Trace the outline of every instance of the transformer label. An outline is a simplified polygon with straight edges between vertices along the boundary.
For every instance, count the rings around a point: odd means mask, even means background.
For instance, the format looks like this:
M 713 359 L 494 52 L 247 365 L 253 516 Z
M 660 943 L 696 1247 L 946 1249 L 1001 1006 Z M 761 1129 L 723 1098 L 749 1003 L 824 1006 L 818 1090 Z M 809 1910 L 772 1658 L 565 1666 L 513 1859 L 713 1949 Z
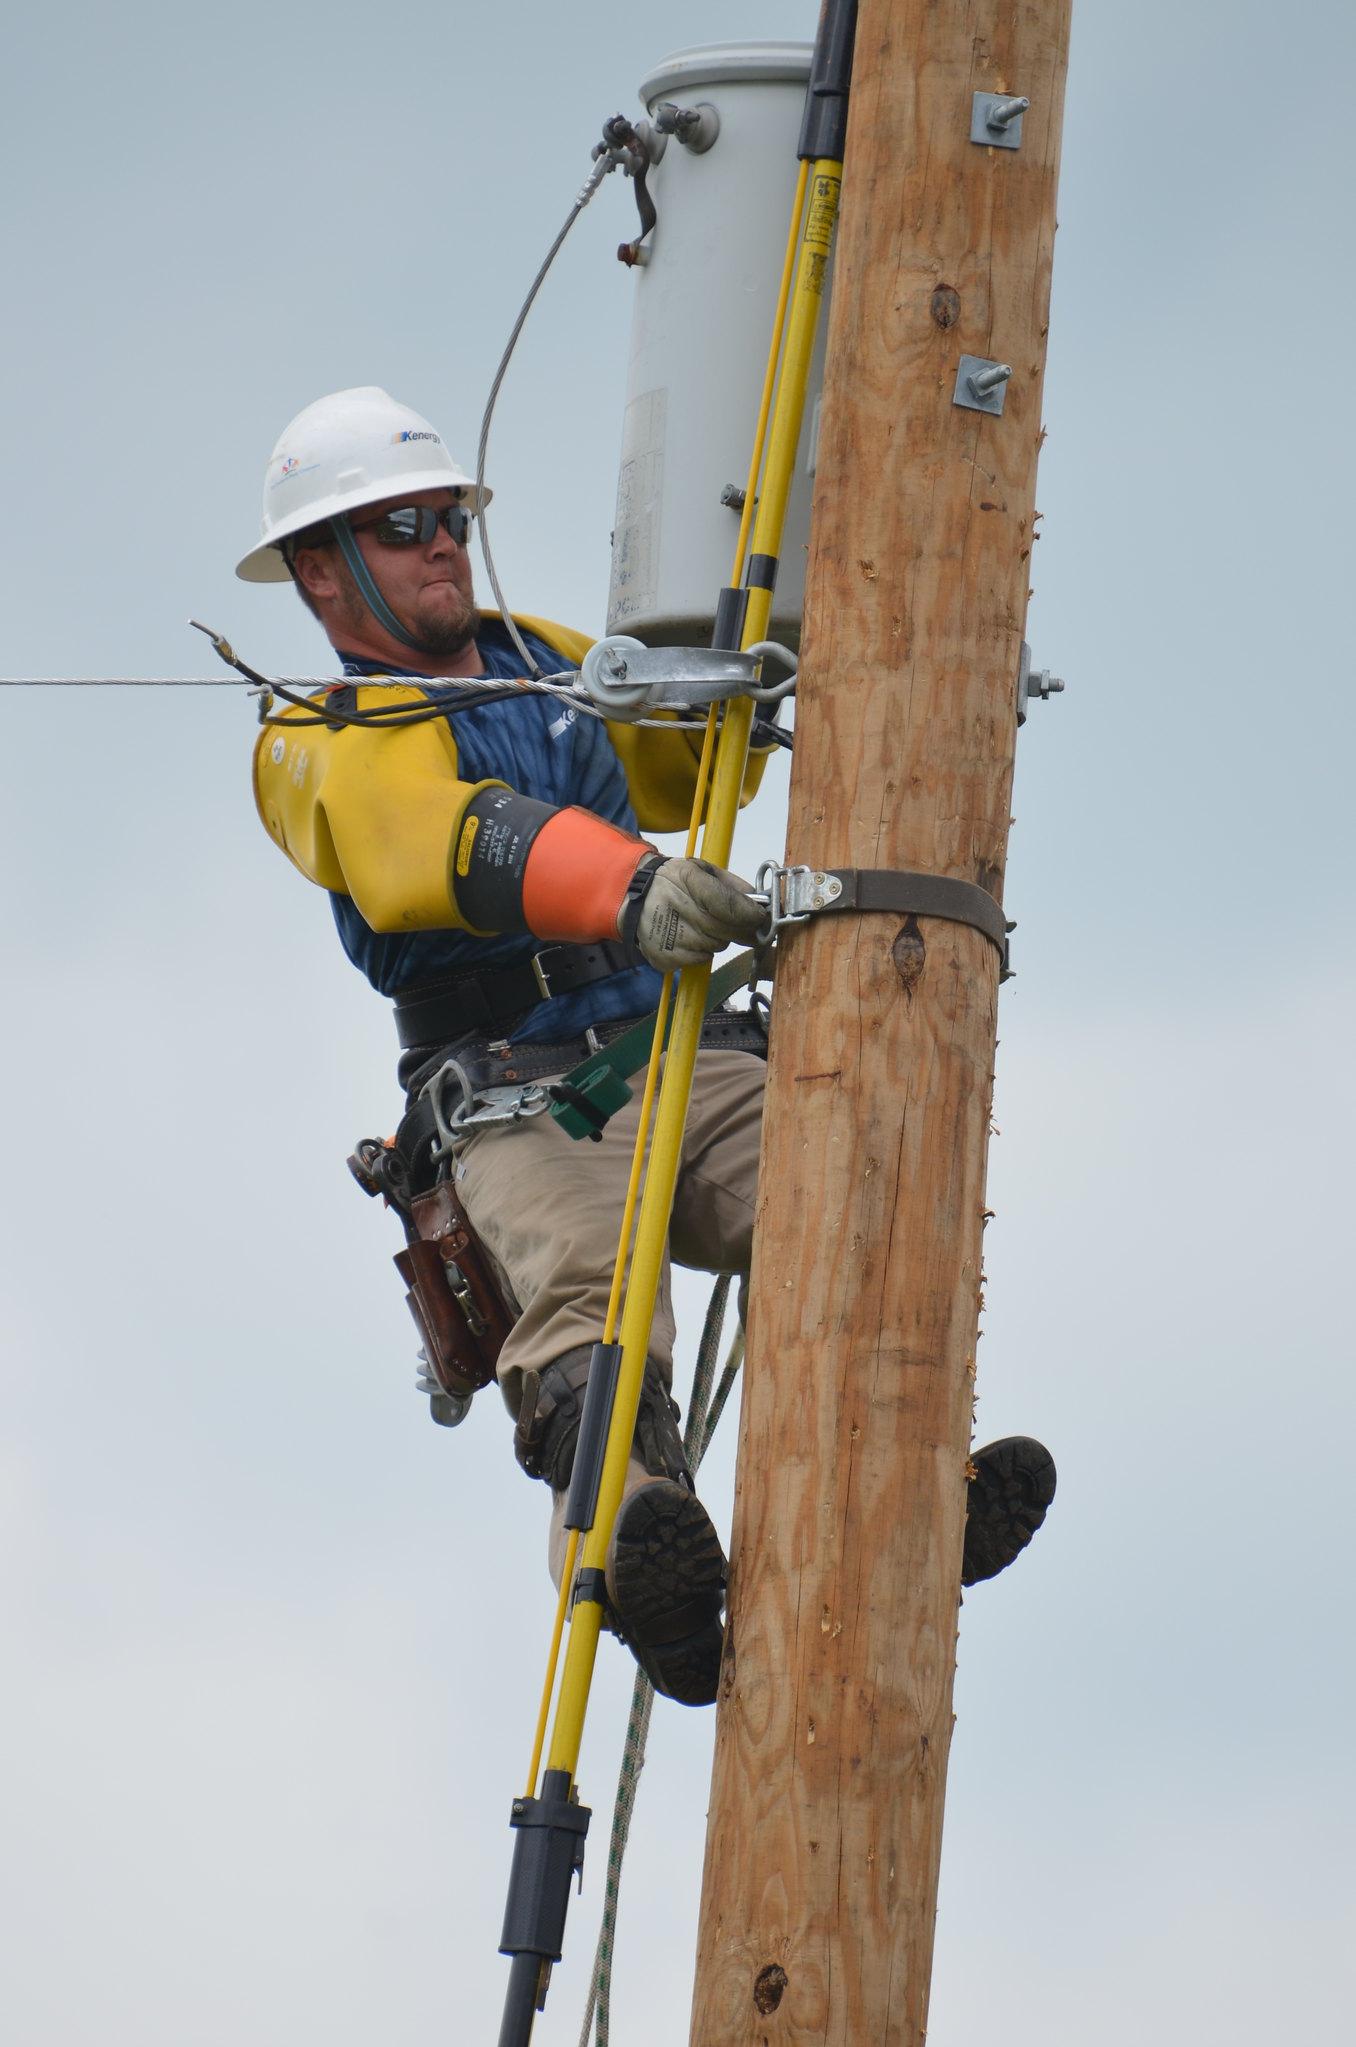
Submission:
M 658 598 L 667 401 L 667 390 L 657 389 L 634 397 L 626 409 L 618 488 L 608 620 L 609 631 L 618 630 L 627 620 L 653 612 Z

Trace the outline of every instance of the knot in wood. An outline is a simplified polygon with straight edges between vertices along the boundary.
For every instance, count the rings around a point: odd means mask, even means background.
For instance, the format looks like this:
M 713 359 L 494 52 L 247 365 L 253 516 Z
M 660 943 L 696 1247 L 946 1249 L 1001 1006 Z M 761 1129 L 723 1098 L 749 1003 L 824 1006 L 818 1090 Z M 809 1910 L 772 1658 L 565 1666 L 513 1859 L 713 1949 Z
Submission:
M 922 976 L 926 963 L 926 946 L 915 915 L 910 914 L 892 944 L 892 959 L 906 997 L 911 1001 L 915 989 Z
M 755 1979 L 753 1990 L 753 2001 L 758 2012 L 765 2016 L 775 2011 L 780 2004 L 789 1980 L 784 1969 L 775 1962 L 767 1965 L 760 1971 Z
M 960 299 L 958 294 L 950 285 L 941 284 L 934 290 L 931 300 L 931 315 L 935 323 L 944 330 L 953 327 L 960 318 Z

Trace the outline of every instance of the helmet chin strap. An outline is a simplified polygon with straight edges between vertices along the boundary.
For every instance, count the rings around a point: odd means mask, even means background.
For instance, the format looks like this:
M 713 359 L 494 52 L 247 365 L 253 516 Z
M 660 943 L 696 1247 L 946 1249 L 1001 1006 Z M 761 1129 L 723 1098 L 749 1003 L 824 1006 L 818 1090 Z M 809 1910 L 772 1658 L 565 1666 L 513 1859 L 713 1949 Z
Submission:
M 330 526 L 344 559 L 350 570 L 359 593 L 371 613 L 384 630 L 405 647 L 423 655 L 431 651 L 404 627 L 382 595 L 365 560 L 346 516 L 339 515 L 331 518 Z

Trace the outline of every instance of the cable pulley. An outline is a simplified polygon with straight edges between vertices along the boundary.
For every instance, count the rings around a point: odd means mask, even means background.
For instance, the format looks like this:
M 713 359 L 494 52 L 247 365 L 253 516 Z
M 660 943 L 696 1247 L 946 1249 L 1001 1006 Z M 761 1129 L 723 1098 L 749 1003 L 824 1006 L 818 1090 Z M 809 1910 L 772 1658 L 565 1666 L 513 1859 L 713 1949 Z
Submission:
M 797 657 L 778 643 L 766 640 L 742 651 L 719 648 L 652 648 L 630 636 L 614 635 L 596 642 L 581 662 L 580 683 L 591 700 L 612 719 L 624 722 L 658 710 L 690 710 L 745 697 L 757 702 L 779 702 L 795 691 Z M 766 658 L 781 660 L 791 671 L 780 683 L 764 687 L 761 683 L 761 663 Z

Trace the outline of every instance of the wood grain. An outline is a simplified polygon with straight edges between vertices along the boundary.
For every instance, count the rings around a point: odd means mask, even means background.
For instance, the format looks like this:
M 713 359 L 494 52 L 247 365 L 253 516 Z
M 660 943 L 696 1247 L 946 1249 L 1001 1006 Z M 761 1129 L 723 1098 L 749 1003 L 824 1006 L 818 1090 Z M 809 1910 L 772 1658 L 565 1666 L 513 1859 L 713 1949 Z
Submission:
M 970 1441 L 998 975 L 996 951 L 974 930 L 934 919 L 872 916 L 812 922 L 786 945 L 776 990 L 734 1525 L 731 1618 L 720 1701 L 691 2038 L 696 2047 L 920 2043 L 925 2033 L 953 1683 L 967 1452 Z M 817 866 L 913 867 L 980 883 L 1002 898 L 1015 734 L 1015 683 L 1027 601 L 1070 0 L 862 0 L 807 591 L 787 857 Z M 1018 91 L 1032 99 L 1018 152 L 968 143 L 974 90 Z M 951 404 L 961 352 L 1012 363 L 1001 419 Z

